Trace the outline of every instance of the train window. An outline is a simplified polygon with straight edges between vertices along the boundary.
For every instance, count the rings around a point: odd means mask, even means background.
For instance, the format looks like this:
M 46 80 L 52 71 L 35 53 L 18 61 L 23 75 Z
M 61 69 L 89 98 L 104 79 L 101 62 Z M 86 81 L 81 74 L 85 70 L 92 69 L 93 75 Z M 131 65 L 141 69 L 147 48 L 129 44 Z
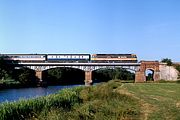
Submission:
M 52 58 L 52 56 L 50 55 L 48 55 L 48 58 Z

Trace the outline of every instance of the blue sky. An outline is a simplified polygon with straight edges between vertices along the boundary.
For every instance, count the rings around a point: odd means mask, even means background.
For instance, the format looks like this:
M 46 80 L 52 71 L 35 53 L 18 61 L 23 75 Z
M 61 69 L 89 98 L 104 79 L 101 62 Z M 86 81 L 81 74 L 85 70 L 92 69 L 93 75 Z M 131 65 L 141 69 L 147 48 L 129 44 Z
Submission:
M 139 60 L 160 60 L 167 57 L 172 59 L 174 61 L 180 61 L 180 0 L 0 0 L 0 53 L 91 53 L 134 53 L 138 55 Z

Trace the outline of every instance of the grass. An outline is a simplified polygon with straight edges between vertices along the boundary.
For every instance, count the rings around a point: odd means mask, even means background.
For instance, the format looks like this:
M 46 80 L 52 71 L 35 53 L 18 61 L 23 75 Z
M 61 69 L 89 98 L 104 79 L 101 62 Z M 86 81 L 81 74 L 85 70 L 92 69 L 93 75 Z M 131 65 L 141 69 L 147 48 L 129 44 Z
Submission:
M 86 87 L 81 90 L 79 94 L 79 97 L 81 102 L 77 104 L 74 104 L 72 108 L 68 110 L 65 110 L 61 108 L 54 108 L 49 111 L 42 111 L 42 113 L 35 119 L 42 120 L 65 120 L 63 119 L 72 120 L 111 120 L 124 119 L 128 119 L 139 118 L 140 116 L 139 108 L 140 108 L 139 104 L 137 104 L 137 100 L 129 96 L 124 94 L 120 94 L 117 90 L 118 87 L 122 85 L 119 81 L 109 81 L 111 82 L 100 84 L 96 85 L 98 86 L 90 87 Z
M 139 99 L 140 102 L 142 107 L 141 106 L 142 112 L 145 116 L 144 119 L 151 120 L 176 120 L 180 119 L 180 84 L 176 83 L 138 83 L 136 84 L 124 84 L 123 89 L 124 89 L 129 92 L 132 96 L 138 99 Z
M 95 86 L 89 87 L 79 87 L 71 89 L 65 89 L 56 94 L 51 95 L 34 99 L 26 100 L 22 100 L 18 102 L 10 103 L 5 103 L 0 105 L 0 119 L 3 120 L 10 120 L 8 119 L 15 120 L 23 119 L 36 120 L 65 120 L 63 119 L 72 120 L 107 120 L 128 119 L 139 118 L 140 115 L 139 108 L 140 107 L 137 100 L 129 96 L 124 94 L 120 94 L 117 90 L 118 87 L 122 85 L 122 83 L 118 81 L 109 81 L 111 82 L 100 84 Z
M 80 87 L 69 89 L 65 89 L 61 91 L 56 94 L 51 95 L 34 99 L 26 100 L 22 100 L 18 102 L 10 103 L 5 103 L 0 105 L 0 120 L 17 120 L 21 119 L 34 120 L 87 120 L 176 120 L 180 119 L 180 83 L 122 83 L 118 80 L 114 80 L 106 83 L 98 84 L 96 86 L 86 87 Z
M 72 105 L 79 102 L 78 93 L 82 88 L 78 87 L 77 88 L 71 89 L 65 89 L 61 91 L 57 94 L 53 94 L 45 97 L 41 97 L 33 99 L 25 100 L 21 100 L 17 102 L 9 102 L 1 104 L 0 105 L 0 120 L 21 120 L 31 118 L 35 118 L 43 111 L 48 111 L 54 108 L 63 108 L 64 110 L 69 109 L 70 109 Z

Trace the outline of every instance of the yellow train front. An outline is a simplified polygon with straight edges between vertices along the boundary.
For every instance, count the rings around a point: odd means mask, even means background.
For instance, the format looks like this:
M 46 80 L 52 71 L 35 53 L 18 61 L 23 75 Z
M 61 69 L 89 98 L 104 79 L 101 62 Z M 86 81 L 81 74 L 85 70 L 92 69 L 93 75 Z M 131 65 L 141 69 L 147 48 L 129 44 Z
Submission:
M 136 54 L 92 54 L 91 57 L 91 62 L 96 63 L 137 63 L 137 58 Z

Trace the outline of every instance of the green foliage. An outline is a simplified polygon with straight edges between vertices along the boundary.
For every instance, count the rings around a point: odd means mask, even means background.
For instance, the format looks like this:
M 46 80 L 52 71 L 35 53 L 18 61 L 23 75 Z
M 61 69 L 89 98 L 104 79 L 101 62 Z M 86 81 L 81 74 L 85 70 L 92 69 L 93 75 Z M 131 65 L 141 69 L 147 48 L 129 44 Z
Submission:
M 97 70 L 92 74 L 94 74 L 93 76 L 94 78 L 92 79 L 106 81 L 114 79 L 127 80 L 134 80 L 135 78 L 135 74 L 130 72 L 125 69 L 121 68 L 117 68 L 113 69 L 101 69 Z
M 1 56 L 0 59 L 0 79 L 4 80 L 5 79 L 10 78 L 13 70 L 14 69 L 13 65 L 11 65 L 7 64 L 7 60 L 6 62 Z
M 47 79 L 48 84 L 51 84 L 49 85 L 54 84 L 75 84 L 84 83 L 84 81 L 85 77 L 84 79 L 85 74 L 84 71 L 78 69 L 68 68 L 53 68 L 55 69 L 50 69 L 46 71 L 45 70 L 45 75 Z
M 8 88 L 21 86 L 20 84 L 27 86 L 31 86 L 36 84 L 36 80 L 35 73 L 34 71 L 27 68 L 23 68 L 19 70 L 17 70 L 15 69 L 13 64 L 11 64 L 17 61 L 9 61 L 11 60 L 5 61 L 1 56 L 0 61 L 0 75 L 1 83 L 0 81 L 1 88 Z M 12 81 L 10 81 L 8 80 L 11 79 L 16 79 Z
M 0 120 L 18 120 L 22 119 L 38 117 L 40 113 L 40 112 L 44 111 L 48 112 L 50 109 L 57 108 L 63 108 L 64 110 L 69 109 L 74 105 L 74 104 L 79 102 L 78 93 L 82 88 L 75 88 L 77 89 L 61 90 L 59 94 L 55 94 L 44 97 L 41 97 L 33 99 L 25 100 L 21 100 L 17 102 L 13 102 L 0 104 Z
M 176 65 L 176 69 L 180 72 L 180 65 Z
M 120 94 L 117 90 L 122 84 L 118 81 L 110 81 L 110 82 L 102 84 L 92 87 L 78 87 L 70 89 L 65 89 L 55 94 L 50 95 L 45 97 L 41 97 L 33 99 L 27 100 L 22 100 L 18 102 L 10 103 L 4 103 L 0 105 L 0 119 L 5 120 L 27 119 L 49 120 L 62 120 L 66 119 L 72 120 L 70 119 L 79 120 L 106 120 L 128 119 L 139 118 L 140 114 L 139 110 L 138 101 L 131 97 L 124 94 Z
M 178 79 L 180 79 L 180 64 L 175 64 L 173 65 L 179 73 L 178 75 Z
M 23 85 L 27 85 L 30 86 L 38 84 L 37 83 L 37 79 L 35 75 L 35 71 L 28 68 L 24 68 L 16 70 L 15 70 L 13 74 L 14 74 L 13 78 L 14 78 L 18 81 Z
M 146 80 L 149 81 L 153 81 L 153 74 L 152 73 L 148 73 L 148 76 L 146 76 Z
M 163 58 L 161 61 L 161 62 L 166 63 L 167 63 L 168 66 L 172 66 L 172 60 L 168 58 Z

